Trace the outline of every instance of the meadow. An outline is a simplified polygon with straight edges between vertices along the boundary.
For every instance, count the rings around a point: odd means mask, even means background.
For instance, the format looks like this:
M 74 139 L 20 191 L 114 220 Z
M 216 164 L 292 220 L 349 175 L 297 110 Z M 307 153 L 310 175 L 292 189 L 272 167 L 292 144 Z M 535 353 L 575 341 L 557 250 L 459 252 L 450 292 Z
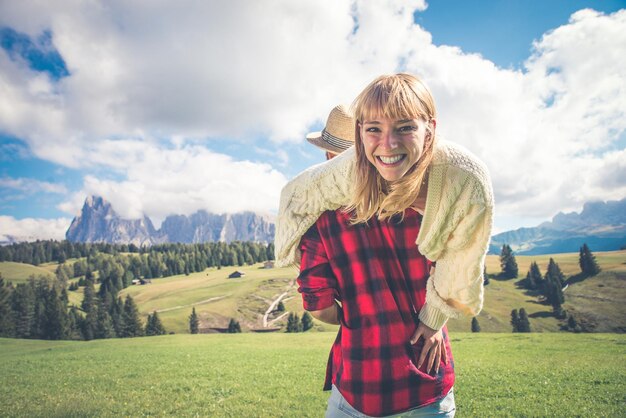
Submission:
M 54 270 L 50 271 L 50 269 L 43 266 L 36 266 L 28 264 L 13 262 L 0 262 L 0 273 L 6 281 L 10 281 L 15 284 L 26 282 L 30 276 L 37 276 L 35 277 L 44 276 L 51 279 L 54 278 Z
M 128 287 L 121 292 L 121 296 L 132 295 L 141 313 L 146 316 L 156 310 L 167 330 L 179 333 L 188 332 L 188 319 L 193 306 L 196 310 L 205 328 L 227 326 L 229 319 L 234 318 L 240 322 L 244 331 L 261 328 L 261 317 L 274 299 L 286 291 L 284 302 L 287 311 L 303 314 L 301 297 L 294 282 L 298 272 L 293 268 L 264 269 L 257 265 L 240 267 L 227 267 L 220 269 L 208 269 L 204 272 L 158 279 L 153 279 L 150 285 Z M 478 319 L 483 332 L 511 332 L 510 317 L 511 310 L 523 308 L 528 312 L 533 332 L 558 332 L 562 323 L 553 316 L 551 306 L 539 302 L 537 295 L 522 289 L 519 283 L 526 274 L 532 261 L 536 261 L 544 274 L 550 257 L 556 260 L 567 277 L 575 277 L 580 272 L 577 253 L 540 256 L 518 256 L 519 274 L 517 279 L 499 280 L 496 276 L 500 269 L 498 255 L 487 256 L 487 271 L 492 278 L 485 288 L 485 303 Z M 565 309 L 590 322 L 601 332 L 626 332 L 626 272 L 626 251 L 596 252 L 596 257 L 603 271 L 598 275 L 573 284 L 565 292 Z M 448 330 L 458 332 L 467 332 L 471 330 L 471 317 L 449 320 Z M 316 331 L 336 331 L 335 327 L 316 322 Z M 235 279 L 228 279 L 228 274 L 236 270 L 244 272 L 245 276 Z M 286 318 L 282 318 L 277 325 L 286 323 Z
M 167 331 L 178 333 L 188 333 L 188 319 L 193 307 L 199 316 L 201 329 L 224 328 L 232 317 L 241 323 L 243 332 L 263 328 L 262 319 L 265 312 L 277 297 L 286 293 L 282 300 L 287 312 L 296 312 L 300 317 L 304 313 L 295 282 L 297 270 L 293 268 L 280 268 L 264 269 L 260 263 L 251 266 L 210 268 L 202 272 L 152 279 L 149 285 L 133 285 L 120 292 L 121 297 L 132 295 L 144 319 L 156 310 Z M 520 285 L 532 261 L 537 262 L 543 274 L 550 258 L 554 258 L 566 276 L 573 282 L 565 291 L 565 309 L 597 332 L 626 332 L 626 250 L 594 253 L 602 270 L 598 275 L 579 281 L 578 253 L 515 257 L 519 266 L 519 277 L 503 281 L 497 278 L 500 269 L 498 255 L 488 255 L 486 264 L 490 282 L 485 288 L 485 303 L 478 319 L 482 332 L 511 332 L 510 318 L 511 310 L 524 308 L 528 314 L 532 332 L 559 332 L 563 323 L 554 317 L 550 306 L 538 300 L 538 294 L 523 289 Z M 15 283 L 25 282 L 31 274 L 46 274 L 52 277 L 57 263 L 47 263 L 36 267 L 28 264 L 1 262 L 0 273 L 4 278 Z M 448 330 L 456 332 L 467 332 L 471 330 L 471 318 L 459 318 L 448 321 Z M 70 304 L 80 306 L 83 296 L 83 287 L 68 293 Z M 269 316 L 269 320 L 276 320 L 270 327 L 284 326 L 287 318 L 278 312 Z M 336 327 L 315 322 L 315 331 L 335 331 Z M 229 279 L 228 275 L 236 270 L 246 273 L 242 278 Z
M 82 416 L 182 416 L 243 417 L 323 417 L 328 393 L 321 390 L 328 352 L 335 334 L 331 332 L 309 332 L 305 333 L 178 335 L 83 342 L 0 339 L 0 375 L 4 378 L 0 390 L 0 415 L 25 417 Z M 455 389 L 458 417 L 513 416 L 596 417 L 617 417 L 626 415 L 626 336 L 617 334 L 583 334 L 555 333 L 527 334 L 451 333 L 457 378 Z

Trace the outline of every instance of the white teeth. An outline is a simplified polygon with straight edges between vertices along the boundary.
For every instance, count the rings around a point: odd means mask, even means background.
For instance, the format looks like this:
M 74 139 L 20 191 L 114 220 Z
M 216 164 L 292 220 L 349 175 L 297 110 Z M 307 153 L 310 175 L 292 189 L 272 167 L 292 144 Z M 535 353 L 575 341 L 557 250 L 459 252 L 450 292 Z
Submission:
M 403 158 L 403 155 L 396 155 L 394 156 L 389 157 L 385 156 L 379 156 L 379 158 L 383 163 L 388 164 L 393 164 L 397 162 Z

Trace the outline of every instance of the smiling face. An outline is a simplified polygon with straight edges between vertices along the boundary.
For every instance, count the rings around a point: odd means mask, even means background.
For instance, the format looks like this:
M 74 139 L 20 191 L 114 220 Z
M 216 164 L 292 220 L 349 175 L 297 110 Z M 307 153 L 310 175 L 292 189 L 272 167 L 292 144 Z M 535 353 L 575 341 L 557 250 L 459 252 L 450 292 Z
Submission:
M 424 151 L 424 146 L 427 135 L 427 123 L 422 119 L 395 119 L 374 115 L 359 123 L 359 132 L 363 147 L 364 153 L 369 162 L 374 166 L 382 178 L 389 182 L 394 182 L 400 179 L 418 162 Z

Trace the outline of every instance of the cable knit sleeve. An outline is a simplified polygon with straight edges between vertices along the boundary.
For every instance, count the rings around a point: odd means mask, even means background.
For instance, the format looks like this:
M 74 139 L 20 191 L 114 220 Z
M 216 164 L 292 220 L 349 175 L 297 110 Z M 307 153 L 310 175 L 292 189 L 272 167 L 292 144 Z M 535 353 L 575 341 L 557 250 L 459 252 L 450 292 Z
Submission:
M 277 267 L 290 266 L 298 266 L 301 258 L 300 250 L 298 245 L 302 237 L 324 211 L 337 209 L 348 204 L 350 195 L 350 189 L 356 155 L 353 146 L 333 159 L 309 168 L 288 183 L 281 192 L 279 210 L 276 223 L 275 246 L 276 263 Z
M 443 172 L 443 177 L 439 186 L 429 185 L 429 194 L 433 186 L 434 203 L 437 208 L 430 208 L 431 217 L 424 222 L 425 230 L 423 235 L 418 236 L 417 244 L 424 255 L 436 262 L 435 272 L 429 279 L 427 285 L 426 302 L 419 315 L 421 322 L 433 329 L 440 329 L 449 318 L 455 318 L 461 315 L 476 316 L 482 308 L 483 300 L 483 275 L 485 258 L 490 238 L 493 215 L 493 197 L 491 183 L 486 167 L 480 165 L 460 168 L 448 166 Z

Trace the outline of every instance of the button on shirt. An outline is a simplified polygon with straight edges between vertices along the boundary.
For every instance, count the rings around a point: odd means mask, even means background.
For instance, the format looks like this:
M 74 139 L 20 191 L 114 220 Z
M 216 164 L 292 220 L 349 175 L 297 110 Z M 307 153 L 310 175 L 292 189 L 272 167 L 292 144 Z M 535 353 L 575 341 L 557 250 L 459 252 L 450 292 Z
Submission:
M 448 358 L 448 366 L 441 362 L 437 375 L 430 375 L 425 372 L 426 363 L 418 370 L 417 364 L 423 340 L 412 346 L 409 341 L 418 326 L 418 314 L 425 301 L 426 285 L 431 264 L 418 250 L 415 241 L 419 231 L 421 215 L 407 208 L 402 219 L 398 216 L 386 221 L 380 221 L 374 217 L 366 224 L 350 225 L 350 215 L 339 210 L 324 212 L 303 237 L 300 244 L 302 255 L 300 274 L 298 278 L 299 291 L 302 295 L 304 308 L 310 311 L 320 310 L 331 306 L 337 299 L 341 304 L 340 318 L 341 326 L 330 353 L 324 390 L 329 390 L 333 383 L 349 403 L 356 409 L 367 415 L 378 416 L 393 414 L 426 405 L 444 397 L 454 384 L 454 368 L 446 327 L 443 331 Z

